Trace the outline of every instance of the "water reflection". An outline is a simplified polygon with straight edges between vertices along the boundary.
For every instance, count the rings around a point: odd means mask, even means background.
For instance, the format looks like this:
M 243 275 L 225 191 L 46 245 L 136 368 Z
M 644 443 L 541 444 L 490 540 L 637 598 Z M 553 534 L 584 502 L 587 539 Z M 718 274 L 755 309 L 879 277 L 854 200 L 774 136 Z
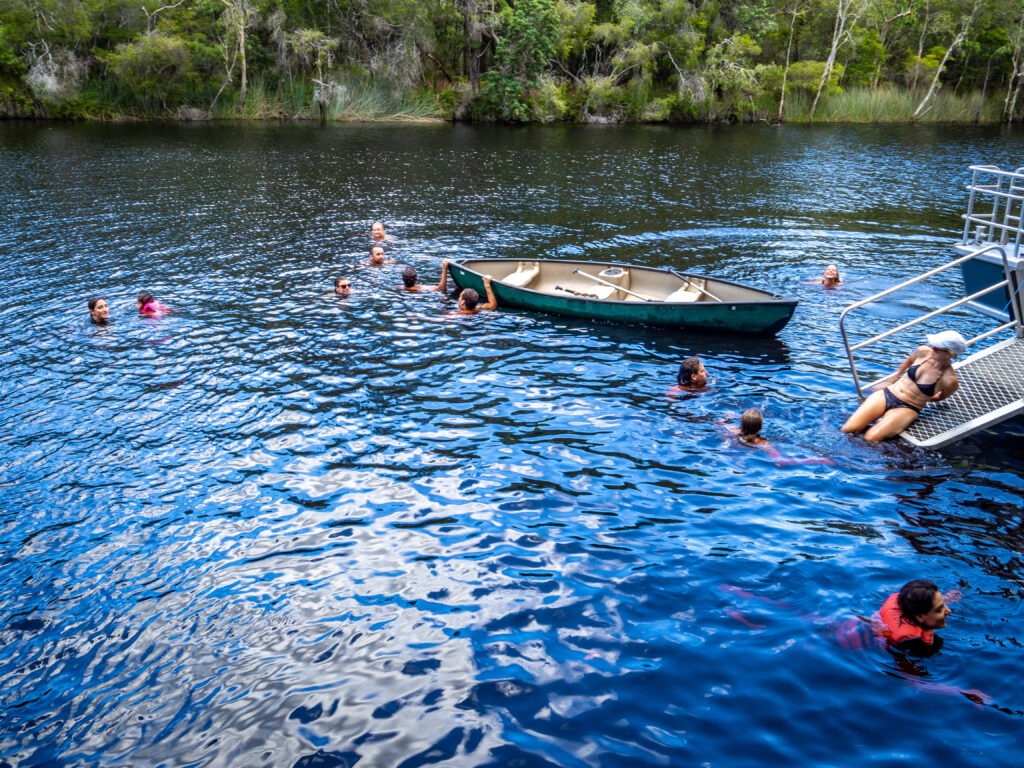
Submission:
M 916 270 L 956 230 L 960 177 L 970 161 L 1010 162 L 1013 150 L 999 129 L 524 128 L 328 126 L 3 126 L 0 131 L 0 246 L 8 256 L 0 267 L 0 529 L 3 539 L 0 761 L 23 765 L 105 763 L 317 765 L 522 764 L 530 765 L 835 763 L 839 743 L 852 764 L 888 755 L 951 761 L 982 750 L 993 764 L 1019 752 L 1020 693 L 1005 672 L 1019 646 L 1021 466 L 1015 425 L 933 454 L 895 444 L 873 448 L 836 432 L 855 402 L 835 324 L 844 305 Z M 450 299 L 397 291 L 404 263 L 434 282 L 444 257 L 554 254 L 682 267 L 801 296 L 796 318 L 776 340 L 681 335 L 506 311 L 452 321 Z M 874 645 L 854 652 L 837 643 L 833 627 L 868 615 L 901 583 L 920 574 L 965 591 L 942 654 L 914 675 L 954 689 L 982 689 L 993 705 L 926 695 Z M 737 443 L 726 429 L 747 406 L 765 411 L 765 435 L 789 462 Z M 681 357 L 697 354 L 712 373 L 709 388 L 695 396 L 667 397 Z M 380 218 L 394 237 L 384 269 L 366 268 L 369 223 Z M 143 287 L 182 313 L 141 320 L 132 306 Z M 835 292 L 800 283 L 837 260 L 850 284 Z M 112 325 L 100 330 L 87 322 L 84 300 L 95 293 L 111 300 Z M 959 290 L 943 284 L 877 316 L 880 321 Z M 354 284 L 349 299 L 331 297 L 332 279 L 344 273 Z M 896 343 L 872 362 L 882 369 L 903 349 Z

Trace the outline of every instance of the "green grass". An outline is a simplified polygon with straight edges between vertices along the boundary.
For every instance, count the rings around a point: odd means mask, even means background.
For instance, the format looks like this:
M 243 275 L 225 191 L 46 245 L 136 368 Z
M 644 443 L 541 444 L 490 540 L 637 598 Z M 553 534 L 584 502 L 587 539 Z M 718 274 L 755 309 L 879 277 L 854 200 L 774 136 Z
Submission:
M 887 87 L 873 89 L 865 88 L 850 88 L 839 94 L 822 98 L 814 118 L 814 122 L 831 123 L 933 123 L 938 122 L 971 123 L 979 122 L 990 123 L 999 122 L 1002 109 L 1002 97 L 997 95 L 983 100 L 979 94 L 956 95 L 949 91 L 940 91 L 933 95 L 925 112 L 915 118 L 914 113 L 926 91 L 913 92 Z M 813 97 L 806 94 L 790 94 L 787 98 L 784 118 L 788 122 L 807 122 Z
M 222 93 L 212 115 L 214 119 L 323 119 L 331 121 L 415 121 L 441 118 L 442 112 L 433 94 L 397 90 L 364 79 L 350 78 L 336 81 L 332 96 L 324 101 L 323 112 L 315 101 L 316 85 L 307 80 L 292 80 L 273 87 L 258 79 L 249 84 L 244 107 L 239 110 L 237 89 L 227 89 Z

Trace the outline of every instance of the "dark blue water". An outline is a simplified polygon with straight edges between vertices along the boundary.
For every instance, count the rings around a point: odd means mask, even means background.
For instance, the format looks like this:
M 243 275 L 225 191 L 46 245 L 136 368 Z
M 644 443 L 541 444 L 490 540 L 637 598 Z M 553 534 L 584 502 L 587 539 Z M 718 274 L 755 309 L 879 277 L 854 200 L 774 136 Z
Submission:
M 935 453 L 838 435 L 856 402 L 836 324 L 845 305 L 952 257 L 970 162 L 1019 166 L 1024 134 L 989 128 L 550 128 L 222 126 L 198 127 L 0 125 L 0 599 L 0 765 L 493 766 L 1017 765 L 1024 743 L 1024 695 L 1020 690 L 1024 468 L 1019 421 Z M 743 340 L 604 326 L 508 311 L 452 320 L 452 305 L 438 294 L 406 295 L 395 289 L 404 263 L 436 282 L 442 257 L 547 255 L 683 267 L 800 296 L 796 318 L 775 340 Z M 912 665 L 871 644 L 857 650 L 839 638 L 907 580 L 919 576 L 960 591 L 940 655 Z M 958 295 L 952 277 L 864 315 L 864 333 Z M 697 397 L 666 398 L 680 359 L 694 353 L 705 359 L 712 385 Z M 765 411 L 765 435 L 783 458 L 732 441 L 726 427 L 751 405 Z M 363 267 L 376 218 L 395 236 L 384 270 Z M 911 333 L 865 356 L 868 368 L 892 365 L 919 339 Z M 179 312 L 153 320 L 136 316 L 133 297 L 144 288 Z M 805 283 L 836 261 L 849 283 L 833 292 Z M 111 301 L 112 325 L 92 327 L 84 305 L 95 294 Z M 342 273 L 354 281 L 350 300 L 331 297 L 331 280 Z M 985 327 L 963 315 L 956 328 Z

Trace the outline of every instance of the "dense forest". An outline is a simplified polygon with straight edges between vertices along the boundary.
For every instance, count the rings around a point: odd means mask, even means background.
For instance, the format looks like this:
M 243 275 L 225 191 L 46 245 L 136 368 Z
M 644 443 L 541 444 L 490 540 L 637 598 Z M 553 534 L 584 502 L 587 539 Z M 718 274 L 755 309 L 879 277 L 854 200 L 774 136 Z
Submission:
M 1024 115 L 1024 0 L 451 0 L 0 0 L 0 116 L 102 119 L 163 118 L 449 119 L 468 120 L 613 122 L 766 121 L 1010 121 Z

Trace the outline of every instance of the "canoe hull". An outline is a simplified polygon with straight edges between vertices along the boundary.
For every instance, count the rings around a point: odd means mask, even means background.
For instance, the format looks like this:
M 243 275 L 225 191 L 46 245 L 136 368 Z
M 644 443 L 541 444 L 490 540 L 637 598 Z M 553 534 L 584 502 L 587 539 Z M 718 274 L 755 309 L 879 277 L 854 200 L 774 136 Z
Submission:
M 686 330 L 739 334 L 772 335 L 778 332 L 790 321 L 798 301 L 726 281 L 699 278 L 711 292 L 731 287 L 759 297 L 752 300 L 732 300 L 691 302 L 606 300 L 572 295 L 561 295 L 509 285 L 495 277 L 491 284 L 500 307 L 510 307 L 570 317 L 626 324 L 639 324 Z M 517 262 L 513 258 L 451 261 L 449 266 L 452 277 L 461 288 L 473 288 L 484 298 L 483 275 L 499 271 L 503 262 Z M 559 261 L 559 264 L 578 264 L 582 267 L 596 269 L 619 268 L 677 275 L 669 271 L 608 263 Z

